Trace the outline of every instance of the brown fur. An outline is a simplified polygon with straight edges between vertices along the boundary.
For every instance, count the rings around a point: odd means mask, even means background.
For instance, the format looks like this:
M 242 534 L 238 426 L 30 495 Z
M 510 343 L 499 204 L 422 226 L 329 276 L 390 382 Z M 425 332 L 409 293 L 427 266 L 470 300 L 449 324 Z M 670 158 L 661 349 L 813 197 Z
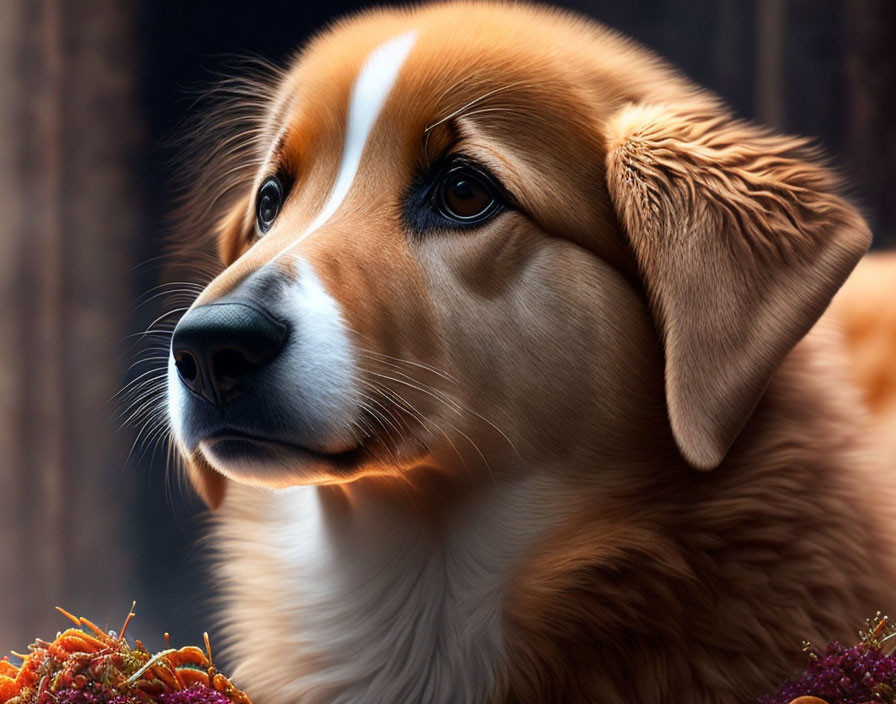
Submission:
M 567 509 L 517 566 L 506 588 L 505 673 L 494 702 L 745 702 L 771 689 L 801 664 L 800 639 L 850 638 L 865 616 L 893 606 L 891 489 L 866 452 L 859 399 L 841 375 L 837 341 L 814 323 L 869 244 L 868 229 L 804 140 L 777 135 L 733 119 L 724 106 L 641 48 L 597 25 L 562 13 L 520 5 L 449 3 L 412 10 L 377 10 L 341 23 L 311 43 L 286 74 L 258 125 L 256 172 L 231 188 L 244 193 L 229 213 L 217 213 L 220 252 L 227 267 L 198 300 L 213 301 L 270 260 L 313 218 L 337 169 L 349 88 L 365 56 L 381 42 L 413 27 L 421 34 L 366 151 L 359 183 L 336 217 L 295 252 L 311 264 L 339 304 L 360 347 L 446 372 L 459 386 L 428 375 L 427 386 L 476 412 L 459 419 L 429 394 L 394 384 L 432 424 L 452 430 L 443 438 L 409 422 L 401 443 L 354 472 L 330 476 L 347 509 L 402 477 L 401 489 L 437 507 L 446 483 L 419 480 L 419 474 L 438 473 L 451 486 L 452 502 L 429 514 L 427 522 L 459 520 L 457 508 L 486 485 L 510 486 L 526 473 L 542 477 L 547 499 L 562 497 Z M 451 144 L 483 163 L 499 177 L 521 206 L 476 231 L 415 242 L 400 221 L 401 198 L 412 175 Z M 254 190 L 274 162 L 289 164 L 296 176 L 295 192 L 271 233 L 256 243 L 250 229 Z M 224 478 L 196 454 L 192 479 L 212 505 L 224 499 Z M 278 580 L 276 567 L 241 566 L 234 548 L 226 568 L 229 579 L 257 568 L 252 584 Z M 261 636 L 277 660 L 281 626 L 273 623 Z M 264 613 L 249 610 L 245 618 L 266 624 Z
M 896 252 L 878 252 L 865 257 L 831 303 L 830 316 L 841 326 L 849 356 L 849 364 L 853 378 L 858 385 L 872 417 L 871 424 L 882 440 L 879 445 L 883 461 L 890 467 L 896 467 Z
M 885 524 L 892 515 L 871 455 L 861 450 L 861 434 L 856 428 L 857 398 L 839 374 L 836 337 L 817 330 L 788 356 L 723 466 L 705 478 L 671 457 L 657 467 L 602 473 L 599 486 L 581 497 L 581 509 L 562 534 L 552 536 L 516 579 L 509 612 L 518 664 L 516 701 L 687 702 L 747 702 L 796 672 L 802 659 L 797 643 L 805 638 L 819 645 L 832 638 L 854 640 L 857 620 L 874 605 L 892 609 L 892 532 Z

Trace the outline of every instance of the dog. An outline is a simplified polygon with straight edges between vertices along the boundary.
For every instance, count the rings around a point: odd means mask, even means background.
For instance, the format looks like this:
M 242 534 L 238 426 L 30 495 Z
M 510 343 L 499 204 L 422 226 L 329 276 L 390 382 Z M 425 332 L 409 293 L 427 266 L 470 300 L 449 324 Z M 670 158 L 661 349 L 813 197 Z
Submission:
M 404 9 L 374 9 L 344 20 L 318 36 L 269 81 L 241 87 L 218 121 L 224 131 L 250 120 L 202 157 L 186 217 L 188 238 L 200 249 L 213 237 L 221 265 L 173 330 L 165 393 L 173 440 L 192 486 L 214 511 L 212 531 L 235 679 L 261 704 L 329 703 L 749 702 L 804 667 L 801 642 L 853 637 L 864 618 L 893 605 L 893 517 L 889 479 L 873 460 L 867 423 L 836 332 L 822 314 L 870 243 L 869 230 L 811 144 L 735 118 L 723 103 L 642 47 L 595 22 L 562 11 L 522 4 L 451 2 Z

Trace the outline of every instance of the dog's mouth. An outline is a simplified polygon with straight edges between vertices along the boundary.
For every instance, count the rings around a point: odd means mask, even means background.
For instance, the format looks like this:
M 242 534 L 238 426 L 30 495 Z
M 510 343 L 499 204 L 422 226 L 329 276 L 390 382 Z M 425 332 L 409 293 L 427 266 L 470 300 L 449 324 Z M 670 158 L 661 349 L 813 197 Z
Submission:
M 299 483 L 313 483 L 328 478 L 351 475 L 363 465 L 370 456 L 370 448 L 363 442 L 346 450 L 328 452 L 289 442 L 250 434 L 232 429 L 223 429 L 199 441 L 199 448 L 217 470 L 229 478 L 243 483 L 282 486 Z

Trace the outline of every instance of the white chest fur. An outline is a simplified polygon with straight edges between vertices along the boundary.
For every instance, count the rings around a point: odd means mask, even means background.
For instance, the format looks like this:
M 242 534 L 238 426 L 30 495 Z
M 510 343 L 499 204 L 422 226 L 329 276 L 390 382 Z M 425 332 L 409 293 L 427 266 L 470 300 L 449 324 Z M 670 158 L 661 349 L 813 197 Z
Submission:
M 315 487 L 302 487 L 273 493 L 235 487 L 215 531 L 228 607 L 226 614 L 231 651 L 236 661 L 235 680 L 263 704 L 465 703 L 483 702 L 502 687 L 504 666 L 502 631 L 503 598 L 509 581 L 522 556 L 547 526 L 551 511 L 531 479 L 514 487 L 494 488 L 470 504 L 452 508 L 451 521 L 430 524 L 419 513 L 399 511 L 373 500 L 350 505 L 325 501 Z

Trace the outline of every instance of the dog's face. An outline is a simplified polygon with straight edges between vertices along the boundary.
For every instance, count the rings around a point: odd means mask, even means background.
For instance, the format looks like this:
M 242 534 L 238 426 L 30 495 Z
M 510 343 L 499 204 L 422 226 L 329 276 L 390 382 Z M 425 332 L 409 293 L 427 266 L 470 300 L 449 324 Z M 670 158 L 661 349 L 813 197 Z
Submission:
M 592 26 L 541 10 L 465 4 L 436 6 L 413 12 L 378 12 L 350 21 L 316 40 L 283 76 L 255 136 L 259 166 L 219 227 L 219 251 L 226 266 L 182 319 L 173 336 L 167 395 L 174 434 L 196 486 L 211 504 L 220 500 L 224 478 L 269 486 L 350 481 L 362 475 L 440 471 L 461 479 L 572 455 L 593 466 L 677 444 L 684 456 L 699 468 L 717 465 L 747 418 L 777 362 L 812 323 L 866 244 L 867 233 L 850 208 L 829 194 L 830 177 L 804 160 L 798 143 L 771 137 L 730 121 L 718 106 L 638 49 Z M 823 204 L 836 227 L 816 233 L 812 209 Z M 789 302 L 780 300 L 780 290 L 801 283 Z

